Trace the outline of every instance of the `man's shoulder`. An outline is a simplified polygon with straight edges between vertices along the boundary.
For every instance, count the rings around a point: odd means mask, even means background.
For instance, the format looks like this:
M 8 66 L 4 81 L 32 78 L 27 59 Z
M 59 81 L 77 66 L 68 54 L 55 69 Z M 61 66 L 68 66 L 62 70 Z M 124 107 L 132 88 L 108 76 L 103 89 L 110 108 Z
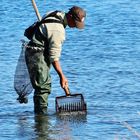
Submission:
M 65 12 L 57 10 L 53 11 L 50 11 L 45 13 L 45 16 L 44 14 L 42 18 L 47 18 L 45 17 L 51 18 L 55 18 L 55 16 L 52 16 L 52 17 L 48 15 L 52 15 L 50 14 L 55 13 L 56 15 L 61 17 L 62 18 L 66 17 L 65 16 Z

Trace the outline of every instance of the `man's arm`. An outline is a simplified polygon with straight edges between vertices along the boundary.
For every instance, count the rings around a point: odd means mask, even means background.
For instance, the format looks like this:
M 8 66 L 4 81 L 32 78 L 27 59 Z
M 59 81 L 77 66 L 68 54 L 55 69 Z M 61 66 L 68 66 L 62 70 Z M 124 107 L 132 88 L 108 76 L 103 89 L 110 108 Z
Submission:
M 60 78 L 60 83 L 62 88 L 66 88 L 64 87 L 68 86 L 68 81 L 63 73 L 61 66 L 59 61 L 53 61 L 52 64 L 54 68 L 58 74 Z
M 65 87 L 68 83 L 68 82 L 64 74 L 63 73 L 59 60 L 61 55 L 62 46 L 63 42 L 65 39 L 65 32 L 63 26 L 61 30 L 61 27 L 62 25 L 58 25 L 60 24 L 56 25 L 59 26 L 57 25 L 61 26 L 58 28 L 57 29 L 54 25 L 54 27 L 56 30 L 57 31 L 53 30 L 48 30 L 49 44 L 49 55 L 50 63 L 51 63 L 58 74 L 60 78 L 60 84 L 62 88 L 66 88 Z

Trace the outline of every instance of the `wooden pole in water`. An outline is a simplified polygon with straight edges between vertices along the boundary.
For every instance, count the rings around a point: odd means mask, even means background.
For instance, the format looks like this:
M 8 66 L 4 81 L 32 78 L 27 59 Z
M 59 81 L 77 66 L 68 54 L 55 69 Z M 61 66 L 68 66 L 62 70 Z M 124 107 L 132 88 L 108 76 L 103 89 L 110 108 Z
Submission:
M 32 4 L 36 14 L 39 21 L 41 20 L 41 17 L 36 4 L 35 1 L 36 0 L 31 0 L 32 2 Z

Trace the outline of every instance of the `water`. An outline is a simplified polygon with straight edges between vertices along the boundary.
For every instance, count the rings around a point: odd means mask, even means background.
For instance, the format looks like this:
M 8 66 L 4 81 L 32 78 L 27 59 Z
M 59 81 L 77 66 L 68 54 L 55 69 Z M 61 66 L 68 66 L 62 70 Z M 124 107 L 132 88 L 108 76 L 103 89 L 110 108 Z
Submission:
M 30 1 L 19 1 L 1 0 L 0 7 L 0 41 L 0 95 L 0 104 L 0 139 L 5 140 L 71 140 L 124 140 L 136 140 L 140 139 L 140 100 L 139 96 L 140 90 L 140 39 L 140 0 L 116 0 L 112 1 L 108 0 L 105 1 L 101 0 L 96 1 L 88 0 L 84 0 L 60 1 L 56 0 L 52 1 L 37 1 L 41 16 L 47 11 L 55 9 L 62 9 L 65 11 L 73 5 L 78 5 L 85 8 L 87 12 L 86 25 L 85 30 L 80 31 L 76 29 L 66 29 L 67 35 L 63 48 L 61 63 L 63 70 L 69 81 L 70 89 L 72 93 L 82 93 L 84 96 L 87 103 L 88 110 L 87 115 L 60 117 L 55 114 L 55 96 L 65 95 L 59 84 L 59 79 L 55 71 L 52 68 L 51 72 L 53 80 L 52 93 L 49 97 L 49 101 L 48 116 L 34 116 L 33 110 L 32 93 L 29 97 L 29 103 L 26 105 L 19 104 L 16 100 L 17 96 L 13 88 L 13 81 L 14 73 L 17 61 L 21 48 L 20 39 L 24 38 L 23 33 L 24 29 L 33 22 L 36 18 Z

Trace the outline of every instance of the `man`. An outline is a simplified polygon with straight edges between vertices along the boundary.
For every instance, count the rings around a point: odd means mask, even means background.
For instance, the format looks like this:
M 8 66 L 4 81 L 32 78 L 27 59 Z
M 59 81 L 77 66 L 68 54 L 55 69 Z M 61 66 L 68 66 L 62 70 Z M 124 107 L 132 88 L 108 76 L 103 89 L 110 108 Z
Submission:
M 61 54 L 62 44 L 65 39 L 65 28 L 67 25 L 71 28 L 77 27 L 75 28 L 83 29 L 84 27 L 84 19 L 86 15 L 85 11 L 81 8 L 77 6 L 73 6 L 67 13 L 60 11 L 51 12 L 42 17 L 48 20 L 48 22 L 44 23 L 40 26 L 38 28 L 31 39 L 26 50 L 25 54 L 26 62 L 30 77 L 32 85 L 35 91 L 34 94 L 34 112 L 37 114 L 45 114 L 47 110 L 48 95 L 50 94 L 51 90 L 51 79 L 49 71 L 51 66 L 52 64 L 54 68 L 58 74 L 60 78 L 60 84 L 63 89 L 67 88 L 68 84 L 68 81 L 61 68 L 60 62 L 59 61 Z

